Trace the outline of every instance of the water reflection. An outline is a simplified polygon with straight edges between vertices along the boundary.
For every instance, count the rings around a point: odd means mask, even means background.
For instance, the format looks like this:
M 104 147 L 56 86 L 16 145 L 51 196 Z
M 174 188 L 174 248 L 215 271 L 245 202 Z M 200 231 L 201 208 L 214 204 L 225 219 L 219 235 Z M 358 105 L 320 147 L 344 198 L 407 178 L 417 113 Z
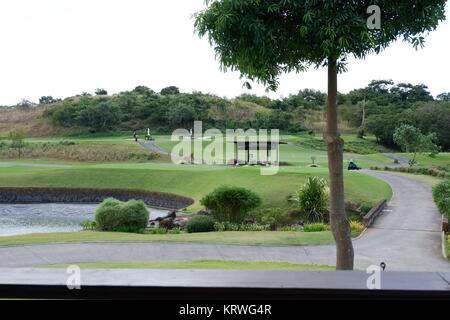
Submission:
M 94 214 L 98 204 L 66 204 L 60 203 L 58 204 L 0 204 L 0 236 L 7 236 L 23 234 L 36 233 L 65 232 L 81 231 L 80 223 L 87 220 L 94 220 Z M 155 219 L 160 216 L 167 215 L 167 210 L 162 210 L 150 208 L 150 219 Z

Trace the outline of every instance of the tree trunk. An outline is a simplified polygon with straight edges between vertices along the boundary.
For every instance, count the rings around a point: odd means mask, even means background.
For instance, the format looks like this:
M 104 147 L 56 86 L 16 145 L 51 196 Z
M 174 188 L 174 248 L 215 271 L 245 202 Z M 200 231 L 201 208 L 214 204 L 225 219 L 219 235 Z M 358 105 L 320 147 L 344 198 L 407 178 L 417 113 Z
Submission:
M 330 189 L 330 222 L 336 245 L 337 258 L 336 265 L 336 270 L 353 270 L 354 254 L 352 242 L 350 225 L 345 211 L 344 194 L 343 167 L 343 148 L 344 142 L 339 136 L 338 132 L 337 109 L 337 80 L 336 61 L 330 59 L 328 63 L 328 94 L 327 125 L 325 138 L 328 148 L 329 181 Z

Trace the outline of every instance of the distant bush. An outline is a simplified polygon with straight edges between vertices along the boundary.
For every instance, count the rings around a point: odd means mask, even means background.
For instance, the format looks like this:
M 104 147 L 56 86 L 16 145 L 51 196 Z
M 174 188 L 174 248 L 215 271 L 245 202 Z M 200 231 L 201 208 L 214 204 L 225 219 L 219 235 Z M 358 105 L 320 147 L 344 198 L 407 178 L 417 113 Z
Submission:
M 219 222 L 223 222 L 227 221 L 237 223 L 242 223 L 248 216 L 251 210 L 258 208 L 261 205 L 262 201 L 259 195 L 245 188 L 232 186 L 220 186 L 212 192 L 206 195 L 200 202 L 203 205 L 208 209 L 212 210 L 214 219 Z
M 305 224 L 303 227 L 303 231 L 306 232 L 318 232 L 329 231 L 330 229 L 330 227 L 329 226 L 322 223 L 313 223 L 311 224 Z
M 95 219 L 97 225 L 100 230 L 107 231 L 130 232 L 141 232 L 147 227 L 149 219 L 149 213 L 147 208 L 143 201 L 135 200 L 131 200 L 127 202 L 122 202 L 113 198 L 108 198 L 103 201 L 96 210 Z
M 380 167 L 375 166 L 370 168 L 372 170 L 376 170 L 393 171 L 406 173 L 427 175 L 442 178 L 446 178 L 450 177 L 450 175 L 446 170 L 445 168 L 439 167 L 428 167 L 430 168 L 422 167 L 399 167 L 393 168 L 385 166 L 384 168 L 380 168 Z
M 186 224 L 186 231 L 189 233 L 206 232 L 210 232 L 215 230 L 214 227 L 214 220 L 212 217 L 204 215 L 197 215 L 188 220 Z
M 436 204 L 436 205 L 441 213 L 448 215 L 450 218 L 450 180 L 448 180 L 438 184 L 433 187 L 433 197 Z

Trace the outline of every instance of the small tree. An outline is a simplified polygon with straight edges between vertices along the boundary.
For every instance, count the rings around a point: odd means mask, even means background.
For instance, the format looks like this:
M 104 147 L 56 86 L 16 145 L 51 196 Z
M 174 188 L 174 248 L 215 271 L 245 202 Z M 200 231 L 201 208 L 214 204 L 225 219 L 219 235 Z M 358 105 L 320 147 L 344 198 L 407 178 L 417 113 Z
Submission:
M 179 88 L 175 86 L 168 86 L 170 87 L 163 88 L 160 93 L 162 95 L 175 95 L 180 93 Z
M 247 189 L 241 187 L 227 186 L 220 186 L 212 192 L 205 196 L 200 202 L 203 205 L 208 209 L 212 210 L 214 219 L 220 222 L 226 222 L 242 223 L 247 217 L 250 211 L 257 208 L 261 205 L 262 201 L 259 195 Z
M 39 100 L 39 104 L 43 105 L 47 104 L 51 104 L 56 102 L 59 101 L 55 99 L 51 96 L 42 96 Z
M 419 129 L 411 125 L 403 124 L 395 130 L 393 137 L 394 142 L 401 147 L 402 151 L 409 153 L 413 153 L 413 158 L 409 160 L 409 165 L 412 166 L 416 163 L 416 155 L 419 153 L 429 152 L 433 153 L 438 151 L 439 149 L 435 142 L 437 138 L 436 134 L 432 133 L 427 135 L 422 134 Z
M 107 90 L 101 88 L 97 88 L 95 91 L 95 94 L 98 95 L 106 95 L 108 94 Z
M 24 141 L 23 141 L 25 137 L 24 134 L 18 131 L 11 131 L 10 133 L 9 131 L 8 137 L 11 141 L 11 148 L 13 148 L 17 150 L 18 152 L 18 157 L 21 158 L 22 154 L 22 149 L 23 149 L 25 145 Z

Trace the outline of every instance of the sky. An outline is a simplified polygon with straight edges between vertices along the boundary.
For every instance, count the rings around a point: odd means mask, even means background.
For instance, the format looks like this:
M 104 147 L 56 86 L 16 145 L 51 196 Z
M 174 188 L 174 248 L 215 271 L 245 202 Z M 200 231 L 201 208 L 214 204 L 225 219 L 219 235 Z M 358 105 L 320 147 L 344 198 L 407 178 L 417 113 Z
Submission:
M 103 88 L 112 93 L 130 90 L 139 85 L 144 85 L 156 91 L 171 85 L 178 86 L 182 92 L 201 91 L 231 98 L 244 93 L 269 96 L 273 98 L 286 97 L 308 87 L 326 92 L 327 85 L 326 69 L 313 69 L 307 72 L 281 75 L 279 89 L 275 92 L 267 93 L 262 85 L 254 84 L 252 90 L 245 89 L 237 72 L 221 73 L 212 48 L 206 39 L 200 39 L 194 32 L 193 14 L 205 8 L 203 0 L 15 0 L 0 2 L 0 105 L 13 105 L 24 99 L 35 101 L 45 95 L 62 98 L 86 92 L 93 93 L 96 88 Z M 364 87 L 373 79 L 391 79 L 396 82 L 425 83 L 434 96 L 450 90 L 450 64 L 448 60 L 450 49 L 450 20 L 446 20 L 426 38 L 425 48 L 417 51 L 406 43 L 396 42 L 381 54 L 368 56 L 365 60 L 349 59 L 348 72 L 339 76 L 339 91 L 345 93 L 353 89 Z M 450 16 L 450 6 L 447 6 L 447 16 Z

